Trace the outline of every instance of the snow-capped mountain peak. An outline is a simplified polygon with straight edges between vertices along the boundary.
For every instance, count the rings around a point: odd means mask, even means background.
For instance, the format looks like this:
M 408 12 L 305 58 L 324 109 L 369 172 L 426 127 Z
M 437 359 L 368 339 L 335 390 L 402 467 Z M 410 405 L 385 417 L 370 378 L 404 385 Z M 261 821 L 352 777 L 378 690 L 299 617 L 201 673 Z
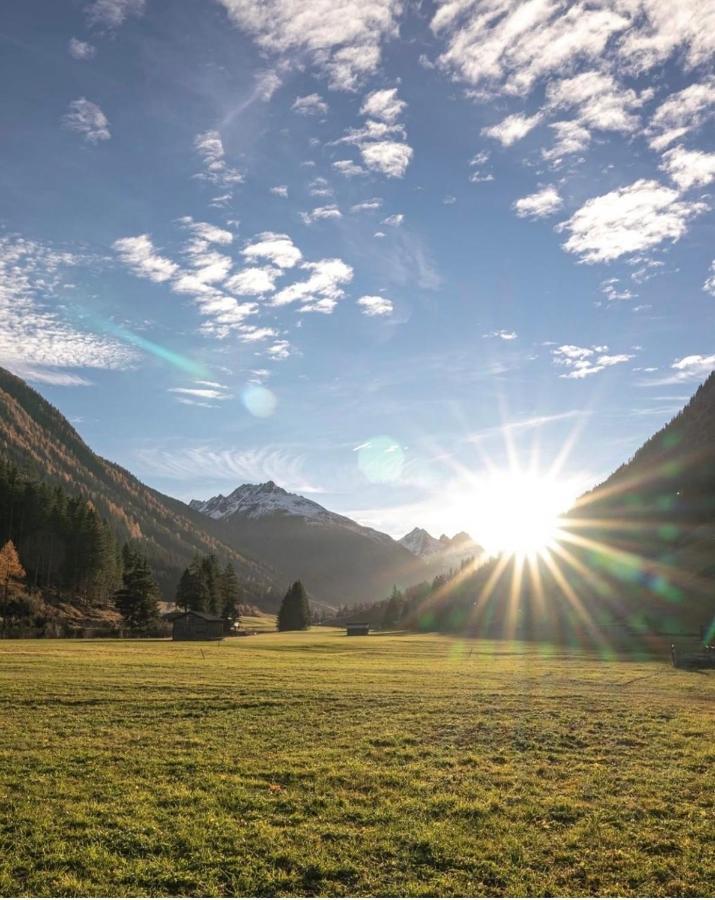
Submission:
M 456 554 L 466 552 L 474 552 L 480 549 L 466 532 L 459 532 L 451 538 L 445 534 L 441 535 L 439 539 L 435 538 L 424 529 L 416 527 L 402 538 L 398 542 L 415 555 L 421 558 L 434 557 L 441 554 Z
M 400 539 L 399 543 L 415 555 L 419 557 L 426 557 L 438 552 L 442 549 L 441 541 L 435 538 L 422 528 L 416 527 Z
M 237 515 L 243 518 L 260 518 L 272 515 L 294 516 L 321 521 L 340 521 L 343 517 L 332 513 L 313 501 L 296 494 L 291 493 L 280 487 L 271 481 L 261 484 L 242 484 L 227 496 L 220 494 L 205 501 L 193 500 L 188 505 L 214 519 L 225 519 Z

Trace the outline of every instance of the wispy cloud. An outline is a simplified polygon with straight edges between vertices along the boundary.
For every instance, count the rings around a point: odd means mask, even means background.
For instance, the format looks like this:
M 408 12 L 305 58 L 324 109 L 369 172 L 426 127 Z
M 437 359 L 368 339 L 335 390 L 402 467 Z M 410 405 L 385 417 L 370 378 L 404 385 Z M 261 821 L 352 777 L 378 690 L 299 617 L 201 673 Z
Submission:
M 402 8 L 402 0 L 382 0 L 378 3 L 366 4 L 357 0 L 346 0 L 338 5 L 326 0 L 313 0 L 309 3 L 296 4 L 295 0 L 220 0 L 235 25 L 252 35 L 263 50 L 277 55 L 289 63 L 309 62 L 328 76 L 331 87 L 342 90 L 354 90 L 365 77 L 378 69 L 382 41 L 397 34 L 397 20 Z
M 90 25 L 110 29 L 118 28 L 130 17 L 139 17 L 145 12 L 145 0 L 94 0 L 85 7 L 85 12 Z
M 158 254 L 155 249 L 150 238 L 146 233 L 140 235 L 127 237 L 116 240 L 112 245 L 123 263 L 129 267 L 134 273 L 157 283 L 168 281 L 178 270 L 178 265 L 169 259 Z
M 96 53 L 96 48 L 91 44 L 72 37 L 68 44 L 68 52 L 73 58 L 79 61 L 86 61 L 92 59 Z
M 34 381 L 70 386 L 88 384 L 87 379 L 65 369 L 124 369 L 139 359 L 136 353 L 118 341 L 82 329 L 64 320 L 60 310 L 54 308 L 61 285 L 62 272 L 67 268 L 78 265 L 81 260 L 72 254 L 41 243 L 26 240 L 18 236 L 0 237 L 0 361 L 17 374 Z
M 384 297 L 376 295 L 364 295 L 358 299 L 357 303 L 361 307 L 363 314 L 370 317 L 383 316 L 391 314 L 394 308 L 392 301 Z
M 328 110 L 328 105 L 319 94 L 315 93 L 305 96 L 297 97 L 291 107 L 294 112 L 306 116 L 322 116 L 327 114 Z
M 65 127 L 80 134 L 91 144 L 110 139 L 111 135 L 107 118 L 98 105 L 83 97 L 69 103 L 69 109 L 62 120 Z
M 227 188 L 243 182 L 244 178 L 241 172 L 227 163 L 225 157 L 225 151 L 221 135 L 217 130 L 208 130 L 197 135 L 194 141 L 194 147 L 204 164 L 204 170 L 195 176 L 217 186 Z

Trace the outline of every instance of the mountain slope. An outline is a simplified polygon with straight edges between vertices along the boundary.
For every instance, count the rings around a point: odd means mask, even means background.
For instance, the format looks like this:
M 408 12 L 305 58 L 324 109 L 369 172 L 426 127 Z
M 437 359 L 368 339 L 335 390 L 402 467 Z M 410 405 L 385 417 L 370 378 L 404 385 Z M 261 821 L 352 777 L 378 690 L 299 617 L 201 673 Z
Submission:
M 386 534 L 360 525 L 347 517 L 331 512 L 313 501 L 288 492 L 271 482 L 260 485 L 241 485 L 227 497 L 219 495 L 206 501 L 193 500 L 190 505 L 194 509 L 224 523 L 228 538 L 284 575 L 285 583 L 300 578 L 313 598 L 332 607 L 355 604 L 385 598 L 394 584 L 403 586 L 430 575 L 420 559 Z
M 103 517 L 108 521 L 119 538 L 139 541 L 148 555 L 165 596 L 172 598 L 178 577 L 195 552 L 205 554 L 214 551 L 222 560 L 234 562 L 250 601 L 258 600 L 271 587 L 273 575 L 263 566 L 247 557 L 226 541 L 220 525 L 178 501 L 147 487 L 123 468 L 100 457 L 91 450 L 61 413 L 19 378 L 0 367 L 0 456 L 16 465 L 23 473 L 40 480 L 62 485 L 68 493 L 82 494 L 90 499 Z
M 565 519 L 565 531 L 572 533 L 579 556 L 604 584 L 596 594 L 618 596 L 629 615 L 636 609 L 639 615 L 671 622 L 674 627 L 705 627 L 715 616 L 715 372 L 698 389 L 686 406 L 608 479 L 584 497 Z

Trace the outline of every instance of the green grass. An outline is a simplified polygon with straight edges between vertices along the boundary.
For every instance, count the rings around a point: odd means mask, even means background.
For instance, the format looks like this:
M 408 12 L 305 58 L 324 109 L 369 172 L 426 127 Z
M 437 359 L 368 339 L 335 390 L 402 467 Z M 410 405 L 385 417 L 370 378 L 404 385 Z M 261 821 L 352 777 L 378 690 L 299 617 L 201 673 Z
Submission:
M 0 893 L 7 895 L 283 894 L 376 895 L 712 895 L 715 891 L 715 677 L 674 671 L 667 662 L 610 661 L 563 651 L 426 636 L 346 638 L 334 630 L 294 634 L 264 634 L 211 645 L 145 641 L 0 641 Z

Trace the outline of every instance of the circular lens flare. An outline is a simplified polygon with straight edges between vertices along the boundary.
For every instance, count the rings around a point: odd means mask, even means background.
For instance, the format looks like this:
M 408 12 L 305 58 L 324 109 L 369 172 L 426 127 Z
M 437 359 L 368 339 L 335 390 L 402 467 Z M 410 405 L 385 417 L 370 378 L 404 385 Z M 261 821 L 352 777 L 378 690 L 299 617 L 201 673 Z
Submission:
M 251 414 L 259 418 L 268 418 L 274 413 L 277 403 L 277 399 L 274 393 L 269 389 L 259 384 L 249 384 L 242 392 L 241 398 L 244 405 Z
M 384 435 L 371 438 L 358 448 L 358 466 L 363 475 L 372 483 L 388 483 L 398 481 L 401 476 L 405 460 L 404 453 L 399 443 L 389 436 Z

